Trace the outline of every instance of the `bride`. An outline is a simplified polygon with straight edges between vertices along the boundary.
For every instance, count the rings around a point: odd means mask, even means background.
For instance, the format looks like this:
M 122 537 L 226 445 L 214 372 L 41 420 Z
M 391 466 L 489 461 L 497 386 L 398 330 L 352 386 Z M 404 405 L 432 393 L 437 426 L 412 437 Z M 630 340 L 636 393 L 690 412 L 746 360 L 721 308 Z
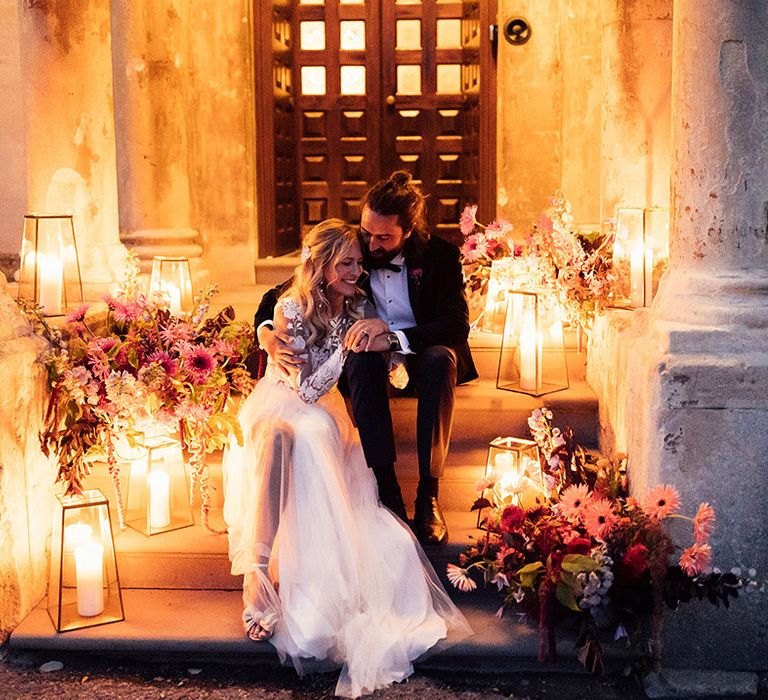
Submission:
M 227 479 L 224 512 L 229 528 L 229 551 L 233 575 L 243 574 L 244 623 L 247 636 L 256 641 L 269 639 L 284 663 L 289 658 L 299 674 L 342 667 L 335 694 L 354 698 L 410 676 L 413 662 L 443 639 L 457 640 L 472 633 L 465 619 L 450 600 L 407 525 L 379 503 L 375 477 L 366 464 L 356 429 L 352 425 L 337 386 L 344 362 L 343 340 L 347 329 L 370 309 L 356 283 L 362 272 L 362 254 L 355 229 L 335 218 L 316 225 L 307 235 L 293 284 L 275 307 L 274 328 L 290 336 L 295 347 L 305 350 L 304 365 L 286 374 L 270 360 L 265 375 L 243 405 L 239 417 L 244 432 L 243 446 L 232 443 L 224 463 Z

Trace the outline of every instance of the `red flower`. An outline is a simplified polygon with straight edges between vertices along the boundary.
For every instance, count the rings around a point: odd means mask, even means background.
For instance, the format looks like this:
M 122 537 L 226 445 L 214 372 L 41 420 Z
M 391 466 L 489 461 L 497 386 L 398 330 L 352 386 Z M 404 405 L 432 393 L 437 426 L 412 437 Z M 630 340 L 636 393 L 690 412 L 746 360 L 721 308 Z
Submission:
M 623 558 L 620 566 L 620 570 L 624 578 L 629 579 L 637 579 L 648 569 L 648 550 L 646 546 L 641 544 L 635 544 L 628 548 Z
M 514 505 L 508 505 L 503 511 L 501 517 L 501 529 L 507 532 L 512 532 L 520 529 L 526 518 L 526 512 L 521 508 Z
M 581 537 L 577 537 L 566 544 L 566 552 L 569 554 L 577 554 L 588 555 L 591 550 L 591 542 L 589 539 Z

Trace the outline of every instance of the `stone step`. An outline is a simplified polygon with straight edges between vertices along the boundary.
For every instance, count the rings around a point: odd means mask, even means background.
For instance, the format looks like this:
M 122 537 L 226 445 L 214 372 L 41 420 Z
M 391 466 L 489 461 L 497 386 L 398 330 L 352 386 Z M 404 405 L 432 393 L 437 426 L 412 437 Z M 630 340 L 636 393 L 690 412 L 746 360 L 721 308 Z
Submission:
M 255 282 L 260 285 L 268 285 L 271 287 L 283 283 L 293 275 L 295 268 L 300 264 L 300 257 L 297 255 L 284 255 L 282 256 L 261 258 L 254 261 Z

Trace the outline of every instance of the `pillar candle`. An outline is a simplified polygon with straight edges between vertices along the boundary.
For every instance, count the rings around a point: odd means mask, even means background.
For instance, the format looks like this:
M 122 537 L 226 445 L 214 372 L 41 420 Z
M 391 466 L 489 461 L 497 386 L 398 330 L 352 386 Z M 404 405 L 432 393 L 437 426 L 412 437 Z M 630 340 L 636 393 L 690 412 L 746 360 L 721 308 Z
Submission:
M 535 329 L 531 318 L 523 327 L 519 338 L 520 360 L 520 388 L 529 391 L 536 391 L 538 383 L 537 380 L 537 341 Z
M 633 307 L 639 308 L 645 306 L 644 283 L 645 268 L 644 265 L 644 249 L 642 245 L 638 243 L 632 247 L 630 254 L 630 301 Z
M 650 306 L 653 296 L 653 272 L 654 260 L 653 249 L 649 247 L 645 247 L 645 257 L 644 261 L 645 265 L 644 292 L 644 306 Z
M 88 542 L 77 547 L 75 551 L 77 599 L 77 610 L 79 615 L 85 617 L 91 617 L 101 614 L 104 608 L 103 579 L 103 546 L 95 542 Z
M 150 491 L 149 495 L 150 509 L 150 528 L 166 528 L 170 523 L 170 478 L 168 472 L 158 469 L 151 471 L 149 482 Z
M 40 253 L 38 257 L 39 299 L 39 303 L 44 309 L 45 315 L 53 315 L 62 313 L 63 262 L 57 257 Z
M 181 290 L 175 284 L 167 284 L 166 291 L 170 299 L 169 308 L 172 314 L 177 315 L 181 312 Z

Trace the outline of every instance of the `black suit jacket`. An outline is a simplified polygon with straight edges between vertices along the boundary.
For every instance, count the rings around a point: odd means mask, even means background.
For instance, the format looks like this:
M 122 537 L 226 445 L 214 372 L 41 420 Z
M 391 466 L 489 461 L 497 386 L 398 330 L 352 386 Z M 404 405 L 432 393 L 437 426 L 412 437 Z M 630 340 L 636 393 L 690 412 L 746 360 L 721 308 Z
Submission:
M 478 377 L 467 341 L 469 332 L 469 317 L 458 247 L 438 237 L 431 237 L 422 252 L 406 259 L 409 296 L 416 323 L 414 327 L 402 329 L 413 351 L 417 353 L 432 345 L 443 345 L 453 348 L 457 354 L 458 364 L 457 382 L 462 383 Z M 292 284 L 288 281 L 268 291 L 263 297 L 254 318 L 255 327 L 272 318 L 277 298 Z M 366 274 L 359 284 L 373 302 L 369 278 Z

